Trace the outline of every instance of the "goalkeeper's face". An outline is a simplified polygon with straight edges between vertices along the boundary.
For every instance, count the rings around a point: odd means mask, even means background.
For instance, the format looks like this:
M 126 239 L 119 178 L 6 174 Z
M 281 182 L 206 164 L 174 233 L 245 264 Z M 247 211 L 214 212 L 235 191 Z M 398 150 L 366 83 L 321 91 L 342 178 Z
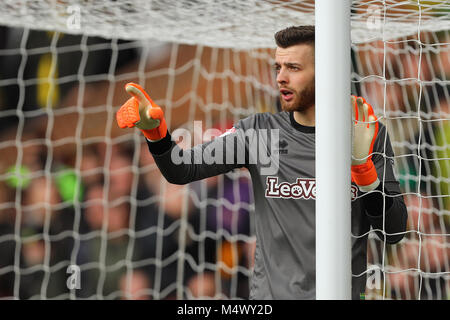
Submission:
M 277 73 L 277 78 L 276 78 L 280 93 L 280 98 L 282 109 L 286 111 L 303 111 L 315 105 L 315 77 L 314 50 L 313 46 L 306 44 L 301 44 L 285 48 L 277 47 L 275 57 L 275 62 L 274 67 Z

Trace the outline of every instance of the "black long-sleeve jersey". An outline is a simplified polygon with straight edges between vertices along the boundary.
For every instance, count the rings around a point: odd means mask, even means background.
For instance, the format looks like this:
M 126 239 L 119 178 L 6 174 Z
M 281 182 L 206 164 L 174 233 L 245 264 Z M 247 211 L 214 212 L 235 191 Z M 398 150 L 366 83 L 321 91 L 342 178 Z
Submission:
M 283 111 L 275 114 L 269 113 L 256 114 L 239 121 L 231 130 L 211 141 L 183 151 L 172 139 L 169 133 L 164 139 L 156 142 L 148 142 L 149 149 L 162 173 L 170 183 L 183 184 L 208 177 L 225 173 L 236 168 L 247 168 L 250 173 L 254 191 L 256 245 L 254 271 L 251 282 L 250 299 L 315 299 L 315 128 L 302 126 L 295 121 L 292 112 Z M 369 231 L 376 232 L 380 239 L 389 243 L 396 243 L 402 239 L 406 229 L 407 211 L 393 169 L 393 152 L 386 127 L 380 123 L 378 135 L 374 144 L 372 159 L 381 182 L 377 189 L 368 193 L 361 192 L 353 182 L 349 192 L 352 198 L 351 212 L 352 230 L 352 298 L 359 299 L 361 293 L 365 293 L 367 261 L 367 241 Z

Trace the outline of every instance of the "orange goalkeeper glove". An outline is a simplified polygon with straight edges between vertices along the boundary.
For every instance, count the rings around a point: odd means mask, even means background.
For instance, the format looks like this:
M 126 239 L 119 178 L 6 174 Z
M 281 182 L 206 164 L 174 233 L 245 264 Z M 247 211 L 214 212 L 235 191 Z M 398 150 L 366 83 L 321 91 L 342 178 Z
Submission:
M 351 173 L 352 179 L 358 186 L 361 191 L 366 192 L 373 190 L 378 187 L 380 182 L 374 165 L 372 159 L 373 146 L 378 132 L 378 120 L 374 113 L 372 106 L 366 102 L 364 98 L 360 97 L 351 96 L 352 120 L 352 136 L 353 140 L 352 147 L 352 154 Z
M 140 85 L 133 83 L 127 83 L 124 88 L 132 97 L 123 104 L 116 115 L 117 122 L 120 128 L 125 128 L 127 127 L 131 128 L 135 126 L 141 130 L 145 136 L 147 138 L 152 141 L 157 141 L 165 137 L 167 133 L 167 127 L 164 116 L 163 110 L 157 105 L 153 101 Z

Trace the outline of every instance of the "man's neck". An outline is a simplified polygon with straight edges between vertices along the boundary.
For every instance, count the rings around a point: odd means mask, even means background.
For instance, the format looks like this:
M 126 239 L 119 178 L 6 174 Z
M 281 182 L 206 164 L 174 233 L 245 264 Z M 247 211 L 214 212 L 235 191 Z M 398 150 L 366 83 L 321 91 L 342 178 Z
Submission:
M 294 120 L 298 123 L 304 126 L 314 127 L 315 125 L 315 107 L 314 105 L 303 111 L 294 111 Z

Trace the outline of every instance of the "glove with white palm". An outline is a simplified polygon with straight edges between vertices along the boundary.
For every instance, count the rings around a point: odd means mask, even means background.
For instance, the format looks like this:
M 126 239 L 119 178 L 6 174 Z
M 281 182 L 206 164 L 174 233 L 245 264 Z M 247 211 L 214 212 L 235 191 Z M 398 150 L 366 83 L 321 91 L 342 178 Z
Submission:
M 364 98 L 361 97 L 351 96 L 352 120 L 352 152 L 351 173 L 352 179 L 358 186 L 361 191 L 366 192 L 373 190 L 380 184 L 376 170 L 372 160 L 373 146 L 378 133 L 378 120 L 374 113 L 372 106 L 366 102 Z

